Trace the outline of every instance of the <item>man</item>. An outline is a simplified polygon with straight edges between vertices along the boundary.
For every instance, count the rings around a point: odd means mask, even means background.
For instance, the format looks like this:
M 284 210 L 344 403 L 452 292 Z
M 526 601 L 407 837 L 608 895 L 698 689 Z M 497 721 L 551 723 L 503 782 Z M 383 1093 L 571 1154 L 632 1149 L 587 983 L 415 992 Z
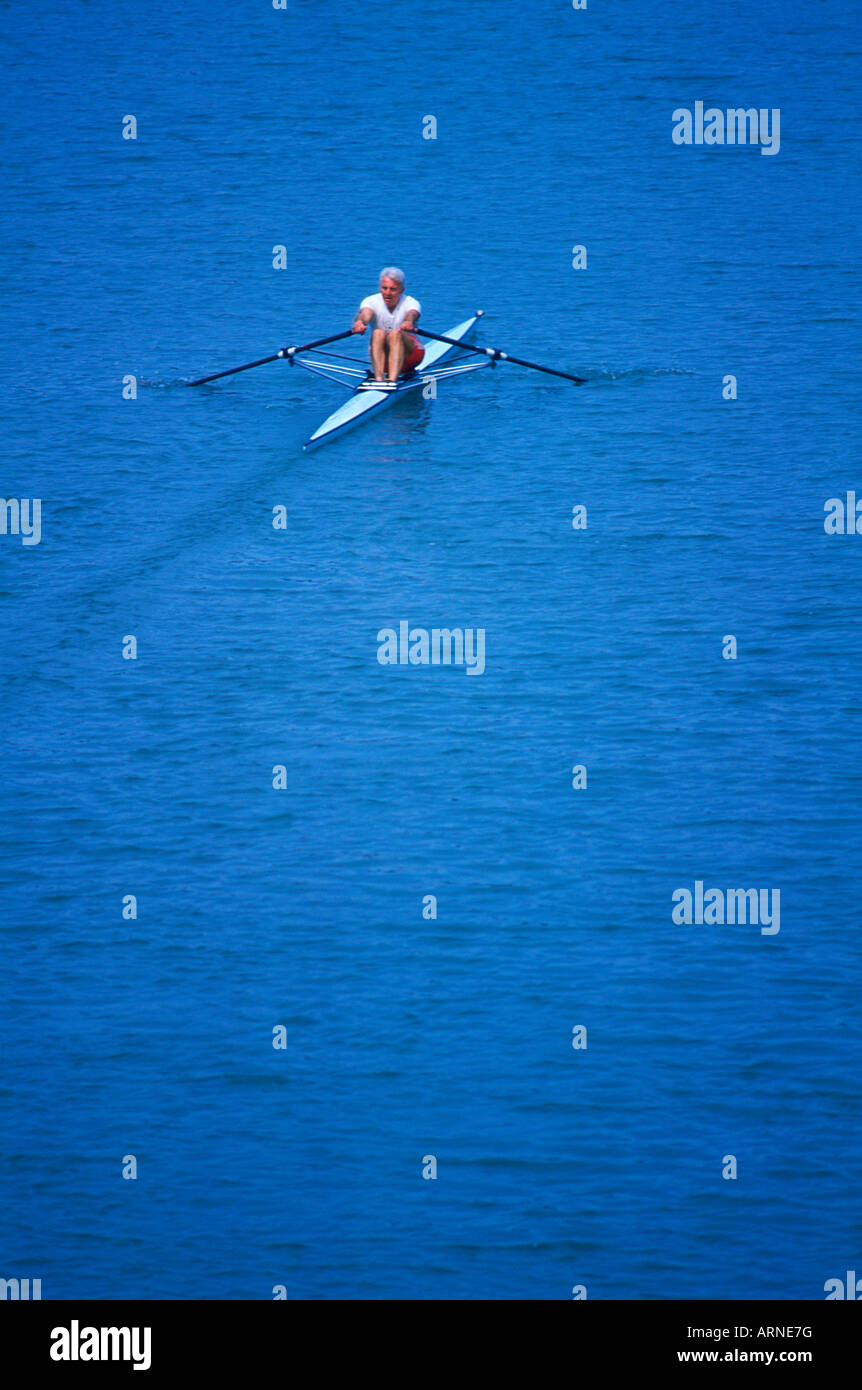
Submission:
M 389 266 L 381 272 L 379 293 L 363 299 L 351 331 L 356 334 L 364 334 L 368 326 L 372 326 L 370 353 L 374 376 L 359 384 L 361 389 L 395 390 L 398 375 L 411 373 L 423 360 L 425 351 L 412 332 L 421 313 L 419 301 L 404 293 L 405 281 L 404 272 L 397 267 Z

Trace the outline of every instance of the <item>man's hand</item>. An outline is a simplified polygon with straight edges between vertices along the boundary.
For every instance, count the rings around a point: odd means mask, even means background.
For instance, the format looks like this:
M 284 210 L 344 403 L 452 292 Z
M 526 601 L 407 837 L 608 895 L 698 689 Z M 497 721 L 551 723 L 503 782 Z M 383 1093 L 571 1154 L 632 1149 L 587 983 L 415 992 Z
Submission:
M 357 318 L 352 327 L 351 332 L 355 334 L 364 334 L 368 325 L 360 318 Z

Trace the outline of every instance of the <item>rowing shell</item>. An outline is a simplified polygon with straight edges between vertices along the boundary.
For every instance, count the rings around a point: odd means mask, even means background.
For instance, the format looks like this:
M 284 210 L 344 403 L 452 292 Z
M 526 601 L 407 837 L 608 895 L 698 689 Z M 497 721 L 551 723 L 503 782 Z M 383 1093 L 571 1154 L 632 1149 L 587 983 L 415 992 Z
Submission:
M 434 341 L 426 347 L 424 359 L 415 372 L 406 377 L 399 377 L 395 390 L 359 389 L 359 381 L 366 380 L 367 370 L 353 358 L 340 359 L 357 365 L 346 367 L 336 360 L 342 355 L 326 352 L 319 354 L 319 359 L 296 356 L 295 362 L 306 369 L 352 387 L 351 397 L 324 421 L 304 445 L 305 450 L 312 449 L 357 426 L 407 393 L 425 386 L 427 382 L 494 364 L 492 359 L 480 356 L 480 360 L 465 360 L 479 356 L 474 349 L 455 356 L 457 345 Z M 466 337 L 479 318 L 477 314 L 450 330 L 445 337 L 460 340 Z

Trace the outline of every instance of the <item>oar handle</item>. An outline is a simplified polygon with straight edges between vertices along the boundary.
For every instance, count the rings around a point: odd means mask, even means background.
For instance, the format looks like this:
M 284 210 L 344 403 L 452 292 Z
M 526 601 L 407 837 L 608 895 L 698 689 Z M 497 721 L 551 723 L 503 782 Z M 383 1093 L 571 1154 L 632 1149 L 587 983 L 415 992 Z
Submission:
M 352 336 L 353 329 L 349 330 L 314 341 L 301 346 L 292 347 L 281 350 L 278 356 L 292 358 L 295 354 L 313 349 Z
M 494 361 L 501 360 L 506 361 L 547 374 L 556 376 L 573 382 L 577 384 L 583 384 L 585 379 L 568 373 L 553 369 L 518 358 L 498 349 L 481 346 L 436 333 L 417 326 L 411 331 L 419 335 L 457 346 L 463 347 L 487 355 Z

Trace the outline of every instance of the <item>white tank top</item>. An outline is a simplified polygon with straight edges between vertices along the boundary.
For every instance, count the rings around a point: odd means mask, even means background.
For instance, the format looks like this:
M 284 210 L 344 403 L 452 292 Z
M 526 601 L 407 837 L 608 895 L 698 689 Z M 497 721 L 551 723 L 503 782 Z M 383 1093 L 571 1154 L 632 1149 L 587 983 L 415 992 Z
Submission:
M 366 297 L 361 303 L 360 310 L 368 308 L 373 309 L 373 317 L 370 323 L 371 328 L 378 328 L 389 331 L 400 327 L 407 312 L 411 310 L 421 312 L 421 307 L 418 301 L 409 295 L 403 294 L 392 311 L 387 308 L 381 293 Z

